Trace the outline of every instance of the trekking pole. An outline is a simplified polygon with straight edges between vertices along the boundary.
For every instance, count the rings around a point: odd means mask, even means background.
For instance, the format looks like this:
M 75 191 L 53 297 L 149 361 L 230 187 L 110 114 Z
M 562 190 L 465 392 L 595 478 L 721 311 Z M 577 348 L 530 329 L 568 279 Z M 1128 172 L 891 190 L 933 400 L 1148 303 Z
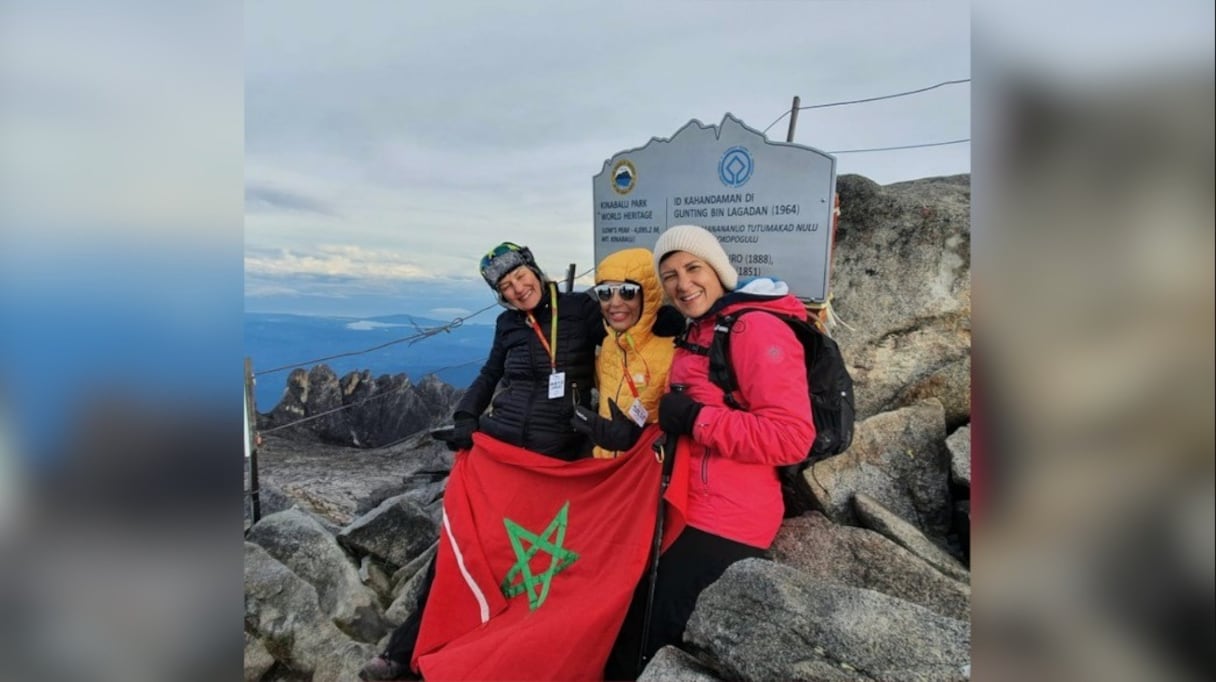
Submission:
M 654 535 L 652 543 L 647 597 L 635 675 L 640 674 L 645 665 L 645 653 L 650 630 L 664 525 L 664 496 L 671 479 L 675 459 L 677 435 L 663 432 L 652 446 L 662 466 L 662 472 L 658 500 Z M 683 392 L 686 387 L 682 384 L 674 384 L 669 388 L 673 392 Z

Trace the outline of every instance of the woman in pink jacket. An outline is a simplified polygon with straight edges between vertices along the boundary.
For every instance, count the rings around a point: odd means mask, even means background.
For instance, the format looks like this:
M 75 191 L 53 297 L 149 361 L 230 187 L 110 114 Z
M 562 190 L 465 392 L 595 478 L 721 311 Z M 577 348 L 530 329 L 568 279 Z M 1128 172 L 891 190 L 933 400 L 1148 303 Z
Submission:
M 715 236 L 699 226 L 683 225 L 670 228 L 659 237 L 654 250 L 656 268 L 666 298 L 691 321 L 684 337 L 678 343 L 668 379 L 673 390 L 659 401 L 659 422 L 664 431 L 688 442 L 690 456 L 682 465 L 690 467 L 686 529 L 661 558 L 649 634 L 643 646 L 639 639 L 644 601 L 637 598 L 620 636 L 608 675 L 611 679 L 631 677 L 630 665 L 621 666 L 642 647 L 642 659 L 647 662 L 664 644 L 679 644 L 698 595 L 735 561 L 764 555 L 780 527 L 784 509 L 776 467 L 802 461 L 815 438 L 801 344 L 786 323 L 774 315 L 752 313 L 740 318 L 731 329 L 730 358 L 741 388 L 733 395 L 740 408 L 729 407 L 721 389 L 709 380 L 709 358 L 702 353 L 710 346 L 717 316 L 752 307 L 806 318 L 805 308 L 783 282 L 760 277 L 740 286 L 737 274 Z

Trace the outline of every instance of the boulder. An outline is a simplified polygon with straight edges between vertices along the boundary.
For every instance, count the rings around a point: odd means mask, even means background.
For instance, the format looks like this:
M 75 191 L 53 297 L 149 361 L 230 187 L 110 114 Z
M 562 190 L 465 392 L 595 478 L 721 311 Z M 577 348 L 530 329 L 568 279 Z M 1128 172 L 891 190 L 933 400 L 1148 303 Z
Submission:
M 436 542 L 416 559 L 397 573 L 394 577 L 400 578 L 396 585 L 395 596 L 385 615 L 395 627 L 406 621 L 419 607 L 419 597 L 424 588 L 429 566 L 437 554 L 438 543 Z
M 933 542 L 917 529 L 864 493 L 857 493 L 854 498 L 854 508 L 859 518 L 866 527 L 879 533 L 890 539 L 922 559 L 945 575 L 963 582 L 970 583 L 970 571 L 954 557 Z
M 342 529 L 338 536 L 339 541 L 357 555 L 370 554 L 394 567 L 404 566 L 416 558 L 438 539 L 438 526 L 441 518 L 443 483 L 436 482 L 383 501 L 379 506 Z
M 970 411 L 970 179 L 967 175 L 933 178 L 881 186 L 864 177 L 846 174 L 836 178 L 841 210 L 836 236 L 831 285 L 834 312 L 845 324 L 833 331 L 854 377 L 858 419 L 863 418 L 936 396 L 947 409 L 946 420 L 952 427 L 966 422 Z
M 256 544 L 246 542 L 244 567 L 245 631 L 261 642 L 265 649 L 284 667 L 297 673 L 310 674 L 317 680 L 355 679 L 364 662 L 374 654 L 370 646 L 354 641 L 339 630 L 321 608 L 316 589 Z
M 878 592 L 821 581 L 796 569 L 760 559 L 748 559 L 730 566 L 720 579 L 702 593 L 685 631 L 685 642 L 704 655 L 725 679 L 850 681 L 865 680 L 933 682 L 969 680 L 970 674 L 970 627 L 968 622 L 942 616 L 922 607 Z
M 956 484 L 965 486 L 969 488 L 971 484 L 971 434 L 970 423 L 954 431 L 946 440 L 946 446 L 951 458 L 951 481 Z
M 942 615 L 963 620 L 968 619 L 970 610 L 970 587 L 964 583 L 946 576 L 922 559 L 885 537 L 868 529 L 837 525 L 818 513 L 811 514 L 786 520 L 770 550 L 772 558 L 779 563 L 796 568 L 822 582 L 874 590 L 922 606 Z
M 335 538 L 312 517 L 296 508 L 267 516 L 249 530 L 248 540 L 257 544 L 316 589 L 320 607 L 343 632 L 360 641 L 376 642 L 388 627 L 380 608 L 378 598 L 374 591 L 363 585 L 355 565 L 338 544 Z
M 245 682 L 259 682 L 275 663 L 275 659 L 270 654 L 263 643 L 246 632 L 244 636 L 245 641 L 244 652 L 243 678 Z
M 856 425 L 852 446 L 843 453 L 818 462 L 805 471 L 804 475 L 821 509 L 831 520 L 848 525 L 860 525 L 852 504 L 853 495 L 865 493 L 931 537 L 944 538 L 949 533 L 952 508 L 948 480 L 949 460 L 943 444 L 945 437 L 944 409 L 939 401 L 931 399 L 912 406 L 874 416 Z

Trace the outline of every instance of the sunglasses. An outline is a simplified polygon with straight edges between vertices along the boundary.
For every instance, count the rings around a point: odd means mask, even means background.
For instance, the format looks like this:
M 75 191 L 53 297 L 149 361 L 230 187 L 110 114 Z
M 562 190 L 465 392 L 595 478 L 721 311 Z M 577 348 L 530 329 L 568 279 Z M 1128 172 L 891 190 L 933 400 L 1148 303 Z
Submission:
M 640 292 L 640 285 L 629 283 L 618 285 L 598 285 L 592 288 L 599 301 L 603 302 L 607 302 L 611 300 L 614 294 L 619 294 L 622 301 L 632 301 Z

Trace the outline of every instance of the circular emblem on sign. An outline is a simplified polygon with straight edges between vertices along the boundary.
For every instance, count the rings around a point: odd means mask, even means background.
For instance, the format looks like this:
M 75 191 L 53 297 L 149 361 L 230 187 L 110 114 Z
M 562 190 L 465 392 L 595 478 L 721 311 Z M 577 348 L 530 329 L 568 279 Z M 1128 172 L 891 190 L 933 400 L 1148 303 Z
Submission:
M 634 187 L 636 183 L 637 172 L 633 164 L 626 159 L 622 159 L 614 165 L 611 175 L 611 184 L 614 191 L 622 195 L 628 194 Z
M 727 150 L 721 158 L 718 169 L 721 181 L 728 187 L 737 188 L 743 186 L 749 180 L 753 170 L 753 161 L 747 149 L 741 146 L 735 146 Z

